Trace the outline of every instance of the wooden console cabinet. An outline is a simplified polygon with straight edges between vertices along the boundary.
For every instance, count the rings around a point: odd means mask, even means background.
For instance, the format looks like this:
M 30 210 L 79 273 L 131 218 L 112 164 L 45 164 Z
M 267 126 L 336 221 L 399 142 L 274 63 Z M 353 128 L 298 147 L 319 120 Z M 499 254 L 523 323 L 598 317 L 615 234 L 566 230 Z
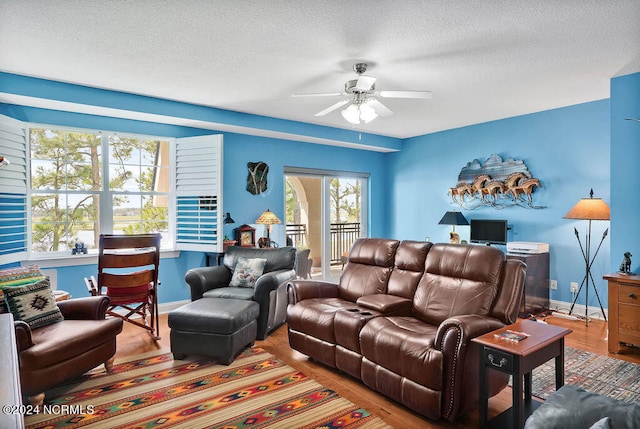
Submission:
M 523 261 L 527 266 L 526 272 L 525 289 L 520 309 L 519 317 L 526 318 L 532 315 L 536 315 L 549 310 L 549 287 L 550 267 L 549 252 L 532 254 L 507 253 L 507 259 L 517 259 Z
M 609 333 L 608 344 L 608 350 L 612 353 L 617 353 L 630 350 L 630 345 L 640 345 L 640 275 L 625 275 L 618 273 L 604 275 L 604 279 L 608 281 L 608 329 Z

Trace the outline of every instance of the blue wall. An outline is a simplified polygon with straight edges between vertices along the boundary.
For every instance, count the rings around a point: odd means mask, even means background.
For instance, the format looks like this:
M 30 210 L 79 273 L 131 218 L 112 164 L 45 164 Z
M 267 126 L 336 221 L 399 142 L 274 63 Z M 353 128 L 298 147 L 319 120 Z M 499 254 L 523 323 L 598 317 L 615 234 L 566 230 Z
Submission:
M 232 229 L 244 223 L 251 224 L 267 209 L 273 211 L 280 219 L 284 220 L 284 183 L 283 178 L 284 166 L 371 173 L 369 183 L 371 194 L 369 204 L 370 236 L 382 236 L 386 234 L 386 208 L 387 202 L 385 190 L 388 179 L 385 154 L 381 153 L 336 147 L 228 133 L 224 138 L 224 211 L 231 213 L 236 224 L 225 227 L 225 233 L 231 235 Z M 253 195 L 246 191 L 247 177 L 247 163 L 250 162 L 263 161 L 269 165 L 268 186 L 267 192 L 259 195 Z M 272 238 L 281 245 L 285 240 L 285 229 L 283 225 L 273 225 Z M 258 237 L 263 235 L 263 231 L 256 231 Z
M 584 241 L 587 221 L 570 221 L 562 218 L 593 187 L 596 196 L 609 202 L 610 173 L 609 152 L 609 99 L 476 125 L 418 137 L 406 140 L 402 151 L 389 155 L 391 184 L 389 224 L 393 227 L 389 235 L 404 239 L 423 239 L 428 236 L 435 242 L 446 242 L 451 227 L 437 224 L 447 210 L 459 210 L 468 218 L 507 219 L 512 228 L 509 232 L 508 241 L 536 241 L 550 243 L 551 265 L 551 278 L 558 280 L 558 291 L 551 291 L 551 299 L 571 302 L 570 281 L 581 282 L 584 275 L 584 263 L 572 228 L 577 227 Z M 450 202 L 447 190 L 456 185 L 460 169 L 475 158 L 484 161 L 494 153 L 503 157 L 523 160 L 533 176 L 541 180 L 542 188 L 535 189 L 533 204 L 547 207 L 543 209 L 506 208 L 501 210 L 485 207 L 474 210 L 464 210 Z M 606 309 L 606 288 L 601 280 L 603 274 L 610 273 L 609 240 L 606 239 L 592 270 Z M 610 222 L 593 222 L 593 237 L 600 237 Z M 456 227 L 462 239 L 469 239 L 469 227 Z M 594 295 L 590 294 L 589 305 L 597 305 Z
M 611 266 L 613 271 L 619 267 L 624 252 L 629 251 L 635 256 L 632 271 L 636 273 L 640 273 L 640 196 L 637 188 L 640 183 L 640 169 L 638 165 L 640 158 L 640 122 L 625 120 L 625 118 L 640 118 L 640 73 L 634 74 L 611 79 L 611 206 L 611 226 L 613 232 L 611 238 Z
M 224 211 L 232 214 L 236 224 L 225 227 L 225 233 L 231 234 L 233 228 L 245 223 L 253 223 L 267 207 L 284 220 L 284 166 L 363 172 L 371 173 L 370 184 L 371 194 L 369 212 L 376 214 L 370 222 L 371 234 L 375 236 L 384 235 L 387 223 L 385 218 L 386 208 L 385 188 L 388 178 L 385 168 L 385 157 L 383 153 L 230 133 L 222 133 L 224 137 L 224 170 L 223 185 Z M 5 104 L 0 104 L 0 113 L 27 122 L 153 135 L 171 137 L 183 137 L 217 133 L 209 130 L 65 112 Z M 161 286 L 158 299 L 162 303 L 189 299 L 189 292 L 184 280 L 184 274 L 188 269 L 206 264 L 203 252 L 183 252 L 179 258 L 163 258 L 160 265 Z M 55 268 L 58 272 L 58 287 L 70 292 L 74 297 L 87 296 L 83 278 L 96 274 L 96 264 Z M 247 175 L 247 164 L 251 161 L 264 161 L 270 166 L 267 192 L 256 196 L 246 191 Z M 284 243 L 285 231 L 283 226 L 274 226 L 273 235 L 275 242 Z
M 447 241 L 450 227 L 437 224 L 445 211 L 459 209 L 469 218 L 507 218 L 512 227 L 508 240 L 549 242 L 551 246 L 551 278 L 558 280 L 558 291 L 551 291 L 551 299 L 570 301 L 569 282 L 582 282 L 585 267 L 572 228 L 577 228 L 583 241 L 587 222 L 566 220 L 562 218 L 579 199 L 587 196 L 590 188 L 612 206 L 612 222 L 593 222 L 593 235 L 596 242 L 608 226 L 611 230 L 601 249 L 592 271 L 606 308 L 607 298 L 602 275 L 616 270 L 624 250 L 640 255 L 636 239 L 640 234 L 640 204 L 636 190 L 640 174 L 637 163 L 640 153 L 640 124 L 623 118 L 640 116 L 640 73 L 612 79 L 610 99 L 501 120 L 403 140 L 245 114 L 4 73 L 0 73 L 0 92 L 221 123 L 356 143 L 367 141 L 370 146 L 402 150 L 395 153 L 381 153 L 224 132 L 224 211 L 231 212 L 237 224 L 226 227 L 225 232 L 243 223 L 252 223 L 267 207 L 283 218 L 283 168 L 287 166 L 370 172 L 370 235 L 422 240 L 428 236 L 433 241 Z M 463 210 L 450 202 L 447 190 L 455 185 L 460 168 L 473 159 L 483 160 L 495 153 L 504 157 L 524 160 L 533 176 L 541 179 L 543 187 L 534 192 L 534 204 L 547 207 L 537 210 L 520 208 Z M 31 122 L 178 137 L 216 133 L 209 130 L 0 104 L 0 114 Z M 183 252 L 179 258 L 161 260 L 161 303 L 189 298 L 183 276 L 186 269 L 204 264 L 203 253 Z M 254 196 L 245 191 L 248 161 L 266 161 L 270 166 L 269 189 L 265 194 Z M 76 296 L 86 295 L 82 278 L 95 273 L 95 266 L 58 268 L 59 285 Z M 284 227 L 275 227 L 275 241 L 284 241 Z M 463 239 L 468 239 L 469 227 L 457 227 Z M 598 305 L 591 293 L 589 306 Z M 637 255 L 633 269 L 640 272 Z

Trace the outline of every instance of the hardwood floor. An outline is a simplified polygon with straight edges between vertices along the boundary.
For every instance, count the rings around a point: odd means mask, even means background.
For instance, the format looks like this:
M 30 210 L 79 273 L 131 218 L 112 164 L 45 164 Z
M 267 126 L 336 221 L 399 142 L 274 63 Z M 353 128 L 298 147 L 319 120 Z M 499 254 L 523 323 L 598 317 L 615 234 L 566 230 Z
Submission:
M 264 341 L 257 341 L 255 345 L 261 347 L 282 360 L 290 366 L 301 371 L 321 384 L 383 419 L 387 423 L 396 428 L 478 428 L 477 411 L 460 418 L 455 425 L 444 421 L 432 421 L 418 415 L 368 388 L 358 381 L 335 370 L 309 360 L 306 356 L 291 349 L 288 344 L 286 325 L 282 326 Z M 566 339 L 564 343 L 568 346 L 640 364 L 640 352 L 637 348 L 631 354 L 611 354 L 607 352 L 607 325 L 605 321 L 594 320 L 587 326 L 581 321 L 572 321 L 559 318 L 549 317 L 545 320 L 551 324 L 565 327 L 574 330 Z M 122 334 L 118 335 L 116 359 L 141 353 L 170 347 L 169 332 L 166 314 L 160 316 L 161 340 L 156 342 L 142 329 L 126 323 Z M 511 406 L 511 389 L 507 388 L 489 401 L 489 417 L 495 416 Z

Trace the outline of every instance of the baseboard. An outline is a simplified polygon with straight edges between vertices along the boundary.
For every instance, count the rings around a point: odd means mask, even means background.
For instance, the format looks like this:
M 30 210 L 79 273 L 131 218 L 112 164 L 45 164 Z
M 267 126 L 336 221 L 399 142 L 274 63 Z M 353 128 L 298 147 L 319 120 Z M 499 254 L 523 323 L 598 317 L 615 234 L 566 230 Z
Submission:
M 571 308 L 571 302 L 567 302 L 555 300 L 550 300 L 549 310 L 552 311 L 568 315 Z M 604 320 L 602 312 L 599 306 L 589 306 L 587 312 L 590 319 Z M 585 306 L 581 304 L 575 304 L 571 315 L 583 320 L 585 315 Z M 604 315 L 608 321 L 608 309 L 604 308 Z
M 175 301 L 166 303 L 162 303 L 158 305 L 158 308 L 159 314 L 164 314 L 176 309 L 192 301 L 190 300 L 183 300 L 179 301 Z

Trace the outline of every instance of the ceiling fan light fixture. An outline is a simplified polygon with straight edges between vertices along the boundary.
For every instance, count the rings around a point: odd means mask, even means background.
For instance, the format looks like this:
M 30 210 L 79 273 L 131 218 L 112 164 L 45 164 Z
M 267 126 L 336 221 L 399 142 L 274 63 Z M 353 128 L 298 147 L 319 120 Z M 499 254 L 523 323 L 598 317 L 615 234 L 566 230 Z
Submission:
M 366 124 L 370 122 L 376 118 L 378 116 L 374 109 L 366 103 L 364 103 L 360 105 L 360 119 Z
M 379 116 L 374 109 L 365 102 L 360 103 L 354 104 L 349 105 L 348 107 L 341 111 L 343 118 L 352 124 L 357 125 L 363 122 L 367 124 Z
M 357 125 L 360 123 L 360 112 L 358 108 L 355 104 L 351 104 L 351 105 L 341 111 L 343 118 L 352 124 Z

